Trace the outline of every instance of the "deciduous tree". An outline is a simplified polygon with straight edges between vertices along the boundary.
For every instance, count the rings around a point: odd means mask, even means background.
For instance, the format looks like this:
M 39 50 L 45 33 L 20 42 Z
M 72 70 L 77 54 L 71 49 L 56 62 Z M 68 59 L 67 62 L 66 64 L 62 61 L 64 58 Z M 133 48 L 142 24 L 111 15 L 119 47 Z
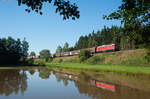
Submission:
M 30 56 L 36 56 L 36 54 L 33 50 L 30 54 Z
M 62 15 L 64 20 L 71 18 L 74 20 L 75 20 L 75 19 L 80 17 L 80 12 L 78 11 L 78 7 L 75 3 L 71 3 L 69 0 L 65 1 L 67 0 L 16 0 L 18 1 L 18 5 L 20 6 L 25 5 L 28 7 L 24 10 L 28 12 L 34 11 L 40 14 L 41 16 L 43 12 L 42 13 L 42 9 L 44 5 L 44 3 L 52 4 L 55 8 L 56 6 L 56 10 L 55 12 L 60 14 L 61 15 Z
M 7 37 L 9 38 L 0 38 L 0 64 L 12 64 L 10 65 L 15 64 L 17 64 L 23 61 L 26 57 L 28 53 L 28 46 L 29 48 L 28 42 L 24 39 L 21 43 L 20 39 L 18 39 L 16 40 L 11 37 Z M 21 60 L 22 58 L 22 61 Z
M 46 49 L 42 49 L 44 50 L 41 50 L 39 54 L 40 54 L 40 58 L 41 58 L 45 59 L 46 63 L 48 61 L 51 55 L 50 50 Z

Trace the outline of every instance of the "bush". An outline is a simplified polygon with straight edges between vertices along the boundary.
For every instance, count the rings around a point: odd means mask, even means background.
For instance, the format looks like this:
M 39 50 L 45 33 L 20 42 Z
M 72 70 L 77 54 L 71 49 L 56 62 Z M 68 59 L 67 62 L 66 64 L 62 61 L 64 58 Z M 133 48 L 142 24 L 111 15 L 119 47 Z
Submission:
M 45 66 L 45 61 L 42 59 L 38 59 L 34 61 L 34 65 L 35 64 L 39 66 Z
M 48 61 L 48 62 L 52 62 L 53 60 L 53 58 L 49 58 Z
M 33 65 L 34 61 L 34 59 L 32 58 L 30 59 L 28 59 L 27 62 L 28 65 Z
M 105 57 L 95 56 L 94 56 L 90 58 L 85 62 L 89 64 L 94 64 L 103 63 L 105 59 Z
M 20 65 L 25 66 L 29 66 L 30 64 L 30 66 L 34 65 L 34 59 L 32 58 L 28 59 L 22 59 L 19 64 Z
M 39 66 L 45 66 L 45 63 L 42 61 L 40 61 L 36 64 Z
M 129 65 L 141 65 L 146 64 L 146 60 L 138 57 L 132 57 L 134 58 L 130 58 L 121 62 L 122 65 L 126 65 L 124 64 Z
M 82 62 L 86 60 L 91 57 L 91 55 L 90 51 L 86 50 L 81 50 L 78 56 L 79 57 L 79 61 Z
M 147 55 L 146 54 L 145 58 L 147 61 L 147 63 L 150 63 L 150 50 L 148 50 Z
M 59 59 L 58 62 L 59 63 L 63 62 L 63 59 Z

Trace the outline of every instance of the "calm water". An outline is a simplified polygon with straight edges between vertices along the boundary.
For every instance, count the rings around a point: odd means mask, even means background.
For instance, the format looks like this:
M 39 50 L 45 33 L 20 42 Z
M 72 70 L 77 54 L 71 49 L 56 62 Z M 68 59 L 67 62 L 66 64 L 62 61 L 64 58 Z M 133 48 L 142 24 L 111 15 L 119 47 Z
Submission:
M 57 72 L 45 69 L 30 69 L 28 70 L 0 70 L 0 99 L 150 99 L 150 90 L 144 90 L 136 88 L 132 88 L 122 85 L 117 84 L 113 84 L 110 82 L 105 82 L 96 80 L 86 77 L 86 75 L 82 76 L 74 76 L 74 75 Z

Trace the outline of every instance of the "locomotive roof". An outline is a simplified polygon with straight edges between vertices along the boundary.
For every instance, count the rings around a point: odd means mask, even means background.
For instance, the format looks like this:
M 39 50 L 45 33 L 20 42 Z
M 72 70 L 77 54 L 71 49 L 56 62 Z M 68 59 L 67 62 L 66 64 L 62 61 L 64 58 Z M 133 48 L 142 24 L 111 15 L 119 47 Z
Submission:
M 103 47 L 108 46 L 117 45 L 115 44 L 111 44 L 107 45 L 100 45 Z

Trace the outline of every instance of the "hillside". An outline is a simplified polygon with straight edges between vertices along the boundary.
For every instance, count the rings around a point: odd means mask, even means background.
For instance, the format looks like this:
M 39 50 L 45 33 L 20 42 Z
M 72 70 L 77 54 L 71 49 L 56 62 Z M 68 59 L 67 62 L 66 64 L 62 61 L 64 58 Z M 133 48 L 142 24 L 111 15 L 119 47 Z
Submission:
M 145 57 L 146 53 L 146 50 L 144 49 L 138 49 L 134 50 L 127 50 L 115 52 L 108 52 L 95 54 L 90 58 L 83 63 L 94 64 L 111 64 L 126 65 L 138 65 L 147 66 L 149 65 L 146 61 L 144 57 Z M 53 62 L 68 62 L 79 63 L 79 61 L 78 56 L 70 56 L 66 57 L 62 57 L 54 58 Z

